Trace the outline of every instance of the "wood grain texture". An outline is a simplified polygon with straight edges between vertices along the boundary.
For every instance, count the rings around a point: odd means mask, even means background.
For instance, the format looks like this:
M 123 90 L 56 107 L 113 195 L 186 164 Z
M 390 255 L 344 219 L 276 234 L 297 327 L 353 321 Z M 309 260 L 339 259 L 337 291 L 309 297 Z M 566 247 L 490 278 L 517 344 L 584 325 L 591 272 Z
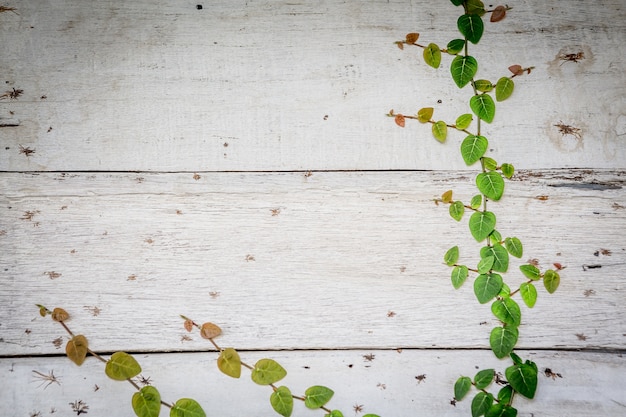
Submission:
M 437 5 L 427 1 L 341 1 L 307 2 L 222 0 L 212 2 L 199 11 L 191 1 L 143 0 L 123 3 L 74 0 L 19 2 L 18 14 L 2 13 L 0 26 L 3 86 L 25 91 L 18 99 L 0 101 L 1 128 L 0 170 L 19 171 L 198 171 L 438 169 L 465 168 L 456 153 L 432 140 L 428 127 L 415 124 L 400 130 L 384 115 L 391 109 L 411 115 L 426 105 L 437 107 L 435 118 L 451 121 L 468 110 L 466 101 L 448 77 L 449 58 L 438 72 L 421 63 L 421 49 L 409 48 L 402 52 L 392 44 L 408 32 L 421 31 L 423 41 L 444 44 L 456 37 L 457 10 L 448 4 Z M 524 168 L 625 168 L 626 90 L 625 58 L 626 16 L 621 0 L 584 1 L 571 0 L 549 5 L 519 0 L 503 23 L 487 26 L 485 36 L 498 44 L 472 47 L 481 64 L 480 77 L 494 80 L 506 74 L 508 65 L 536 66 L 532 74 L 515 80 L 518 86 L 513 98 L 499 105 L 496 120 L 482 132 L 491 139 L 490 156 L 524 162 Z M 579 129 L 579 135 L 560 133 L 557 123 Z M 584 52 L 581 62 L 563 61 L 560 56 Z M 20 150 L 20 145 L 36 151 L 27 158 Z M 450 138 L 456 144 L 462 137 Z
M 326 385 L 336 392 L 328 406 L 343 411 L 345 416 L 360 415 L 353 410 L 354 405 L 363 405 L 363 413 L 376 413 L 382 416 L 408 417 L 417 415 L 470 416 L 470 397 L 451 406 L 454 381 L 462 374 L 473 377 L 478 370 L 492 367 L 502 373 L 507 361 L 497 361 L 490 352 L 435 350 L 371 351 L 353 351 L 241 352 L 242 359 L 252 364 L 262 357 L 274 358 L 287 369 L 288 375 L 281 383 L 290 388 L 294 394 L 303 394 L 306 388 L 313 385 Z M 89 358 L 80 369 L 61 356 L 41 358 L 17 358 L 0 360 L 0 372 L 4 387 L 0 392 L 0 411 L 1 415 L 28 416 L 39 410 L 44 417 L 54 408 L 57 415 L 71 415 L 70 403 L 81 400 L 89 406 L 88 417 L 134 416 L 129 403 L 134 389 L 128 383 L 112 381 L 104 375 L 102 363 Z M 626 361 L 621 354 L 542 351 L 520 352 L 537 363 L 540 370 L 538 391 L 534 400 L 516 399 L 515 403 L 520 409 L 520 416 L 583 417 L 598 415 L 617 417 L 623 415 L 625 408 L 623 389 Z M 171 403 L 180 398 L 190 397 L 196 399 L 209 415 L 233 416 L 237 415 L 275 416 L 269 404 L 270 388 L 257 385 L 250 381 L 248 373 L 243 372 L 240 381 L 221 375 L 216 367 L 216 353 L 149 354 L 134 355 L 143 367 L 142 373 L 160 391 L 163 400 Z M 46 374 L 52 371 L 60 378 L 61 386 L 53 384 L 46 388 L 33 375 L 33 370 Z M 293 417 L 322 416 L 324 412 L 307 410 L 301 402 L 295 402 Z M 546 368 L 563 376 L 553 379 L 544 374 Z M 374 361 L 365 361 L 363 355 L 374 355 Z M 420 382 L 415 378 L 422 375 L 426 378 Z M 497 392 L 498 385 L 489 389 Z M 168 415 L 163 409 L 160 415 Z
M 72 314 L 74 331 L 97 335 L 98 350 L 164 351 L 201 349 L 206 344 L 194 335 L 194 341 L 180 341 L 184 331 L 178 314 L 222 325 L 229 344 L 244 349 L 375 348 L 484 348 L 495 321 L 488 306 L 476 303 L 470 282 L 457 292 L 450 287 L 450 269 L 442 263 L 444 251 L 457 244 L 462 248 L 460 262 L 476 263 L 479 246 L 471 244 L 466 219 L 457 224 L 433 199 L 449 188 L 455 190 L 457 200 L 470 200 L 474 173 L 408 172 L 311 173 L 88 174 L 5 174 L 0 177 L 0 187 L 7 191 L 0 199 L 0 243 L 4 249 L 0 258 L 2 355 L 16 355 L 60 352 L 51 342 L 64 334 L 61 328 L 39 318 L 34 303 L 64 307 Z M 559 292 L 551 297 L 542 289 L 536 307 L 525 311 L 519 346 L 533 348 L 624 349 L 625 327 L 623 266 L 626 260 L 622 226 L 626 223 L 625 172 L 559 170 L 520 172 L 500 203 L 490 203 L 499 218 L 498 228 L 504 236 L 518 236 L 526 246 L 522 260 L 511 260 L 509 283 L 513 288 L 525 280 L 516 268 L 534 257 L 544 271 L 556 261 L 565 267 Z

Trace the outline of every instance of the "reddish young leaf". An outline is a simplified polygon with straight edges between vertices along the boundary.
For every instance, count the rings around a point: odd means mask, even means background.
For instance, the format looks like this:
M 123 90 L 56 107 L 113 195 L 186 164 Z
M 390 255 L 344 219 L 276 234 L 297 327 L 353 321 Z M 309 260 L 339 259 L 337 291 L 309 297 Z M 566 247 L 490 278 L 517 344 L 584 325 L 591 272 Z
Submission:
M 406 36 L 406 42 L 410 44 L 413 44 L 418 41 L 419 35 L 418 33 L 408 33 Z
M 184 324 L 184 328 L 189 332 L 191 332 L 193 328 L 193 321 L 189 320 L 185 320 Z
M 405 127 L 405 118 L 404 116 L 399 114 L 395 116 L 395 122 L 398 126 L 403 127 Z
M 522 75 L 523 73 L 523 69 L 521 65 L 516 64 L 511 66 L 508 69 L 515 75 Z
M 490 20 L 492 22 L 498 22 L 502 20 L 506 17 L 506 9 L 504 6 L 500 5 L 495 8 L 492 13 Z
M 221 329 L 216 325 L 212 323 L 208 322 L 201 325 L 201 336 L 206 339 L 211 339 L 216 337 L 220 335 L 221 333 Z

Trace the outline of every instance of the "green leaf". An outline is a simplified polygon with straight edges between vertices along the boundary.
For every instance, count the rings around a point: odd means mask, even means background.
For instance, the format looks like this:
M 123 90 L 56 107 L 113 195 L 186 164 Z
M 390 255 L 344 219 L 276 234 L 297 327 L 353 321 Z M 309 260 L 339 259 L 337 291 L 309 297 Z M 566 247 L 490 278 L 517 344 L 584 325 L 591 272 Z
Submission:
M 472 114 L 467 113 L 459 116 L 456 120 L 455 124 L 456 128 L 462 130 L 468 128 L 471 123 L 473 119 L 473 118 Z
M 520 365 L 524 362 L 523 361 L 516 353 L 512 352 L 510 353 L 510 357 L 514 364 L 519 365 Z
M 205 413 L 201 406 L 195 400 L 187 398 L 182 398 L 177 401 L 173 406 L 170 411 L 170 417 L 206 417 Z
M 495 260 L 493 256 L 485 256 L 487 257 L 482 257 L 478 263 L 477 268 L 479 274 L 484 274 L 488 273 L 491 269 L 493 265 Z
M 493 245 L 494 244 L 502 242 L 502 238 L 501 233 L 494 229 L 490 235 L 490 241 Z
M 484 258 L 490 256 L 494 258 L 494 262 L 492 266 L 492 269 L 497 272 L 507 272 L 509 263 L 509 256 L 507 251 L 500 243 L 496 243 L 491 246 L 486 246 L 480 249 L 480 256 Z
M 430 66 L 434 68 L 439 68 L 441 61 L 441 52 L 439 46 L 431 42 L 425 49 L 424 47 L 423 55 L 424 61 Z
M 493 380 L 495 376 L 495 369 L 486 369 L 480 371 L 475 375 L 474 379 L 474 383 L 477 389 L 481 390 L 486 388 Z
M 451 0 L 452 4 L 456 6 L 458 6 L 462 4 L 464 0 Z
M 512 79 L 507 77 L 501 77 L 497 82 L 495 87 L 496 89 L 496 101 L 502 101 L 510 97 L 514 90 L 514 83 Z
M 84 363 L 88 352 L 88 342 L 85 336 L 81 335 L 76 335 L 71 338 L 66 345 L 66 353 L 69 359 L 77 365 L 80 366 Z
M 428 108 L 422 108 L 418 111 L 417 115 L 419 123 L 426 123 L 430 121 L 433 115 L 434 111 L 435 110 L 431 107 L 426 107 Z
M 485 92 L 491 91 L 494 87 L 492 83 L 491 82 L 487 80 L 481 79 L 482 80 L 478 80 L 474 81 L 474 86 L 478 91 Z
M 286 386 L 281 386 L 276 389 L 270 396 L 270 402 L 273 409 L 279 414 L 285 417 L 289 417 L 293 410 L 293 397 L 290 390 Z
M 453 266 L 457 261 L 459 257 L 459 250 L 458 246 L 454 246 L 447 251 L 444 256 L 444 262 L 449 266 Z
M 332 410 L 330 413 L 325 415 L 325 417 L 344 417 L 340 410 Z
M 503 194 L 505 185 L 504 180 L 500 173 L 492 171 L 488 172 L 483 172 L 479 174 L 476 179 L 476 184 L 478 188 L 486 197 L 496 201 L 500 200 Z
M 461 376 L 463 377 L 458 378 L 454 386 L 454 398 L 458 401 L 462 400 L 465 396 L 471 390 L 472 382 L 470 378 L 466 376 Z
M 511 292 L 509 287 L 504 281 L 501 289 L 497 297 L 502 298 L 510 298 Z
M 462 202 L 460 201 L 455 201 L 454 203 L 450 204 L 449 211 L 450 216 L 454 219 L 454 220 L 459 221 L 461 220 L 464 213 L 465 208 Z
M 452 39 L 447 45 L 446 49 L 449 54 L 454 55 L 458 54 L 460 52 L 464 49 L 466 40 L 462 39 Z
M 139 391 L 134 393 L 132 397 L 132 406 L 133 410 L 138 417 L 158 417 L 160 412 L 161 404 L 161 398 L 157 389 L 152 386 L 145 386 Z
M 441 143 L 445 142 L 447 135 L 447 126 L 445 122 L 443 121 L 436 121 L 432 126 L 432 133 L 436 140 L 437 139 Z
M 498 319 L 504 323 L 515 326 L 519 326 L 521 321 L 521 311 L 519 305 L 511 298 L 505 298 L 503 299 L 498 299 L 494 301 L 491 307 L 492 312 Z
M 468 277 L 468 268 L 463 265 L 459 265 L 454 267 L 451 274 L 451 278 L 452 284 L 455 289 L 459 289 Z
M 513 390 L 511 386 L 510 385 L 506 385 L 501 389 L 499 391 L 497 397 L 500 402 L 501 403 L 506 404 L 510 404 L 511 401 L 513 396 Z
M 514 176 L 515 169 L 514 171 L 514 166 L 508 163 L 504 163 L 503 165 L 502 163 L 501 169 L 504 176 L 508 179 L 512 178 L 513 174 Z
M 322 407 L 330 401 L 334 394 L 332 390 L 326 387 L 322 386 L 312 386 L 305 391 L 305 406 L 310 409 L 317 409 Z
M 497 296 L 501 289 L 503 284 L 502 277 L 498 274 L 493 273 L 489 274 L 482 274 L 477 277 L 474 282 L 474 292 L 478 300 L 482 304 L 487 303 L 496 296 Z
M 485 417 L 517 417 L 517 410 L 509 405 L 505 405 L 501 403 L 494 403 L 489 409 L 485 415 Z
M 470 207 L 473 209 L 477 209 L 481 206 L 482 202 L 482 195 L 478 194 L 478 195 L 473 196 L 470 202 Z
M 453 79 L 459 88 L 462 88 L 470 82 L 476 73 L 478 68 L 478 63 L 474 57 L 467 55 L 469 56 L 457 56 L 452 60 L 450 69 L 451 71 L 451 75 Z
M 495 171 L 497 168 L 497 163 L 493 158 L 485 157 L 483 159 L 484 168 L 487 170 L 491 171 Z
M 471 411 L 472 417 L 479 417 L 484 415 L 493 403 L 493 395 L 489 393 L 479 392 L 472 401 L 471 407 Z
M 554 293 L 557 289 L 560 283 L 560 276 L 556 271 L 552 270 L 548 270 L 544 273 L 543 280 L 544 286 L 550 294 Z
M 495 103 L 489 94 L 483 93 L 484 94 L 476 95 L 472 96 L 470 100 L 470 107 L 474 113 L 481 119 L 488 123 L 492 122 L 495 116 L 495 109 L 496 111 Z
M 482 36 L 484 28 L 483 22 L 480 16 L 476 14 L 464 14 L 459 17 L 457 21 L 457 25 L 460 32 L 466 39 L 474 44 L 477 44 Z
M 486 137 L 478 135 L 468 135 L 463 141 L 460 148 L 462 156 L 467 166 L 474 164 L 476 162 L 484 155 L 488 148 L 488 141 Z
M 517 342 L 519 334 L 517 327 L 513 326 L 504 326 L 492 329 L 490 336 L 490 346 L 496 357 L 500 359 L 506 357 L 513 349 Z
M 535 286 L 531 283 L 525 282 L 520 285 L 520 293 L 523 301 L 529 308 L 533 308 L 536 302 L 537 298 L 537 291 Z
M 521 258 L 523 254 L 523 246 L 521 242 L 518 238 L 514 237 L 510 238 L 506 238 L 504 242 L 507 251 L 513 256 L 517 258 Z
M 526 363 L 512 366 L 506 369 L 505 373 L 507 380 L 514 390 L 518 392 L 525 397 L 531 399 L 534 397 L 537 386 L 537 376 L 538 374 L 536 366 L 531 362 L 527 361 Z
M 106 363 L 105 372 L 108 377 L 114 380 L 121 381 L 132 378 L 140 374 L 141 370 L 141 367 L 135 359 L 130 355 L 124 352 L 115 352 Z
M 271 359 L 259 359 L 251 372 L 251 379 L 256 383 L 260 385 L 268 385 L 276 383 L 285 377 L 287 373 L 283 367 L 275 361 Z
M 487 211 L 482 212 L 476 212 L 472 214 L 469 220 L 469 228 L 472 235 L 477 241 L 485 240 L 494 229 L 496 224 L 496 217 L 494 213 Z
M 481 16 L 485 14 L 484 3 L 480 0 L 467 0 L 466 7 L 467 5 L 467 13 L 472 14 L 476 14 Z
M 520 265 L 520 271 L 528 278 L 535 281 L 540 279 L 541 278 L 541 274 L 539 269 L 535 266 L 530 264 L 526 264 L 524 265 Z
M 220 354 L 218 358 L 217 363 L 219 370 L 226 375 L 235 378 L 239 378 L 241 374 L 241 362 L 240 357 L 238 353 L 235 349 L 231 348 L 225 348 Z
M 362 417 L 381 417 L 375 414 L 366 414 Z

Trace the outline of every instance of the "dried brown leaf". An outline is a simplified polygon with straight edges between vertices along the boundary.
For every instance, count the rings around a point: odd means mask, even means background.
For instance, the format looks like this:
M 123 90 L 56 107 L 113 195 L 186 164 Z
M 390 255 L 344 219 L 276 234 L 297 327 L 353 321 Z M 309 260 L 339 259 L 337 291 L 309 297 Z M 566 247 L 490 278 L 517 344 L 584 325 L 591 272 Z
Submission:
M 218 326 L 212 323 L 208 322 L 201 325 L 201 336 L 206 339 L 212 339 L 220 335 L 222 331 L 221 330 Z
M 491 15 L 490 21 L 493 22 L 498 22 L 502 20 L 506 17 L 506 8 L 501 5 L 496 7 L 493 11 Z
M 52 313 L 52 319 L 55 321 L 60 322 L 68 320 L 70 316 L 69 315 L 64 309 L 60 308 L 54 308 L 53 312 Z
M 404 116 L 399 114 L 395 116 L 395 122 L 398 126 L 403 127 L 405 127 L 405 118 Z
M 408 33 L 406 36 L 406 43 L 413 44 L 417 41 L 419 37 L 419 33 Z

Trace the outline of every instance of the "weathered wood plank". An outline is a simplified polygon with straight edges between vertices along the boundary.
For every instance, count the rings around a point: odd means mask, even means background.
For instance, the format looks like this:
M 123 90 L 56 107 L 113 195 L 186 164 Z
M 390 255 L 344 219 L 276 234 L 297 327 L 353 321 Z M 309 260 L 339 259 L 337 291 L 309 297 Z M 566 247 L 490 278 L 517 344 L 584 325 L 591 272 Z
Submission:
M 328 406 L 344 411 L 344 415 L 353 415 L 354 405 L 362 405 L 364 413 L 376 413 L 382 416 L 408 417 L 417 415 L 470 416 L 470 400 L 451 405 L 454 380 L 464 374 L 473 377 L 477 370 L 492 367 L 500 371 L 509 364 L 499 361 L 486 351 L 404 350 L 400 353 L 393 351 L 310 351 L 288 352 L 241 352 L 242 359 L 250 363 L 264 357 L 274 358 L 288 370 L 288 376 L 280 383 L 290 388 L 294 394 L 302 394 L 307 387 L 314 385 L 327 385 L 336 392 Z M 62 415 L 71 415 L 71 403 L 81 399 L 89 407 L 87 416 L 134 416 L 129 403 L 134 389 L 128 383 L 112 381 L 104 375 L 102 363 L 89 358 L 80 369 L 62 357 L 0 359 L 3 388 L 0 392 L 0 411 L 1 415 L 26 416 L 39 411 L 43 417 L 53 410 Z M 537 351 L 520 353 L 536 362 L 540 370 L 538 393 L 533 401 L 518 398 L 515 403 L 520 409 L 520 416 L 558 417 L 562 416 L 587 417 L 593 415 L 622 416 L 626 407 L 623 392 L 626 372 L 626 362 L 621 354 L 578 352 Z M 164 354 L 136 355 L 143 368 L 142 374 L 161 392 L 163 400 L 171 403 L 179 398 L 190 397 L 199 401 L 209 415 L 276 416 L 269 404 L 270 389 L 251 382 L 245 369 L 240 381 L 221 375 L 215 365 L 216 353 Z M 33 370 L 46 374 L 52 371 L 60 380 L 61 386 L 53 384 L 46 388 L 33 374 Z M 296 402 L 293 416 L 322 416 L 323 412 L 307 410 L 302 403 Z M 546 367 L 562 376 L 553 378 L 545 376 Z M 364 361 L 364 354 L 374 354 L 374 361 Z M 420 383 L 415 376 L 426 375 Z
M 470 200 L 474 173 L 409 172 L 307 173 L 93 174 L 3 174 L 0 178 L 0 245 L 1 355 L 16 355 L 59 352 L 52 342 L 65 334 L 61 328 L 38 316 L 34 303 L 64 307 L 72 314 L 74 331 L 94 336 L 94 346 L 103 351 L 119 350 L 159 351 L 202 349 L 206 343 L 194 335 L 193 341 L 180 341 L 185 333 L 178 315 L 183 313 L 199 321 L 214 321 L 224 328 L 227 343 L 242 349 L 306 348 L 484 347 L 494 320 L 488 306 L 475 302 L 470 284 L 455 292 L 449 282 L 449 269 L 442 264 L 443 252 L 457 243 L 461 248 L 461 262 L 475 262 L 478 245 L 471 244 L 465 220 L 458 224 L 448 217 L 446 207 L 434 205 L 432 199 L 451 187 L 459 200 Z M 520 172 L 500 203 L 491 203 L 499 217 L 498 228 L 504 236 L 518 236 L 526 246 L 523 259 L 511 261 L 511 286 L 519 285 L 524 279 L 516 270 L 519 264 L 535 257 L 543 269 L 556 262 L 566 267 L 558 293 L 550 297 L 542 289 L 535 309 L 526 312 L 519 345 L 534 348 L 624 349 L 626 327 L 623 266 L 626 262 L 623 232 L 626 221 L 625 172 L 561 170 Z
M 458 10 L 448 4 L 436 5 L 428 1 L 326 1 L 322 3 L 275 1 L 213 1 L 197 11 L 194 2 L 139 0 L 125 3 L 59 0 L 17 3 L 19 14 L 0 14 L 0 49 L 4 88 L 25 90 L 17 100 L 0 100 L 0 132 L 4 141 L 0 153 L 0 170 L 19 171 L 105 170 L 186 171 L 373 169 L 436 169 L 463 168 L 463 161 L 450 149 L 432 141 L 427 127 L 414 125 L 402 130 L 384 116 L 391 108 L 411 115 L 423 106 L 437 106 L 436 116 L 448 121 L 467 111 L 466 98 L 460 97 L 444 68 L 436 72 L 422 63 L 418 49 L 401 51 L 392 44 L 410 31 L 422 32 L 424 41 L 444 45 L 454 37 Z M 622 0 L 571 1 L 548 5 L 518 0 L 506 21 L 486 27 L 492 43 L 473 48 L 481 61 L 481 77 L 495 79 L 507 73 L 507 66 L 516 63 L 537 67 L 531 76 L 520 78 L 514 98 L 499 105 L 497 121 L 484 132 L 491 140 L 491 156 L 531 168 L 626 168 L 626 147 L 621 145 L 626 132 L 625 13 Z M 559 133 L 558 123 L 580 129 L 579 135 Z M 564 62 L 560 55 L 585 53 L 580 62 Z M 20 152 L 20 145 L 36 152 L 27 156 Z

